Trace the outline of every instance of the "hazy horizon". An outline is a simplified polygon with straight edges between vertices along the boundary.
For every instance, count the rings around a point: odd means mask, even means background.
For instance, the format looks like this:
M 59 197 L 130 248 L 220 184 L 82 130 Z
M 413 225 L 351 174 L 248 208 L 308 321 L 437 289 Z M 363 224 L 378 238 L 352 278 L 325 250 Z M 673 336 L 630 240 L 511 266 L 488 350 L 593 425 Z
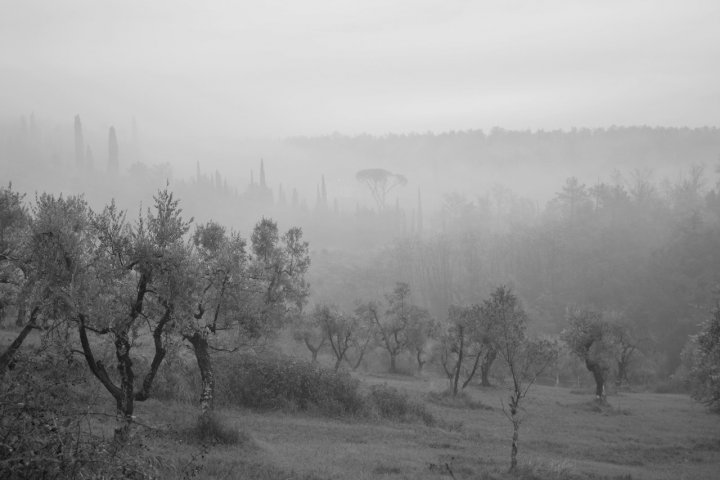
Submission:
M 238 5 L 233 2 L 96 2 L 73 0 L 59 3 L 35 0 L 22 3 L 0 1 L 0 102 L 7 114 L 34 112 L 58 123 L 79 113 L 86 125 L 129 124 L 134 116 L 146 134 L 160 140 L 181 138 L 187 146 L 244 139 L 326 135 L 338 132 L 349 135 L 449 131 L 501 127 L 513 130 L 549 130 L 618 125 L 689 126 L 716 125 L 720 66 L 710 59 L 720 57 L 720 33 L 716 27 L 720 4 L 710 1 L 672 2 L 604 2 L 578 4 L 570 1 L 534 2 L 401 1 L 385 2 L 313 1 L 300 4 L 265 2 Z

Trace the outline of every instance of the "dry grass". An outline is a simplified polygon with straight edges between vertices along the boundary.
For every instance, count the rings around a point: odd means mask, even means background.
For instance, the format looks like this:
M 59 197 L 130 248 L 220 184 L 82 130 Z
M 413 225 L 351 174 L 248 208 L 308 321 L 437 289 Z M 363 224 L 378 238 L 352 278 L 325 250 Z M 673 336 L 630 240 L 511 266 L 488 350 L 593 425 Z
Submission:
M 438 421 L 437 426 L 374 419 L 330 419 L 309 413 L 267 412 L 226 408 L 218 412 L 228 430 L 240 434 L 238 443 L 226 445 L 189 439 L 186 433 L 194 428 L 199 412 L 192 404 L 153 400 L 136 404 L 137 425 L 135 430 L 148 454 L 163 461 L 170 478 L 195 478 L 224 479 L 241 478 L 311 480 L 343 478 L 354 479 L 450 479 L 450 470 L 456 479 L 683 479 L 715 479 L 720 468 L 720 419 L 683 394 L 623 393 L 610 396 L 608 407 L 593 403 L 592 394 L 536 385 L 527 399 L 520 440 L 520 468 L 514 476 L 507 474 L 511 428 L 501 409 L 508 393 L 502 386 L 484 389 L 470 386 L 459 400 L 449 399 L 441 393 L 448 387 L 446 378 L 374 374 L 357 376 L 364 390 L 385 383 L 423 404 Z M 94 432 L 111 435 L 113 402 L 99 385 L 98 394 L 108 416 L 93 416 Z
M 596 408 L 591 400 L 571 393 L 566 389 L 538 386 L 528 399 L 526 417 L 521 430 L 520 457 L 521 467 L 515 475 L 507 474 L 511 428 L 500 407 L 507 393 L 500 387 L 488 389 L 468 388 L 468 401 L 491 406 L 490 410 L 427 403 L 428 409 L 445 423 L 463 424 L 457 429 L 381 421 L 335 420 L 304 414 L 255 412 L 248 410 L 223 410 L 221 414 L 233 429 L 247 433 L 253 440 L 239 445 L 213 446 L 196 461 L 203 466 L 200 478 L 268 478 L 315 479 L 338 478 L 367 479 L 450 479 L 448 468 L 457 479 L 555 478 L 560 479 L 641 479 L 716 478 L 720 460 L 720 417 L 710 414 L 686 396 L 645 393 L 624 394 L 610 397 L 608 407 Z M 137 406 L 139 421 L 171 428 L 187 428 L 198 416 L 193 406 L 150 401 Z M 385 383 L 406 392 L 418 401 L 423 401 L 432 387 L 439 386 L 434 380 L 374 376 L 359 378 L 365 384 Z M 199 446 L 164 438 L 157 441 L 149 440 L 157 455 L 176 458 L 175 466 L 199 453 Z

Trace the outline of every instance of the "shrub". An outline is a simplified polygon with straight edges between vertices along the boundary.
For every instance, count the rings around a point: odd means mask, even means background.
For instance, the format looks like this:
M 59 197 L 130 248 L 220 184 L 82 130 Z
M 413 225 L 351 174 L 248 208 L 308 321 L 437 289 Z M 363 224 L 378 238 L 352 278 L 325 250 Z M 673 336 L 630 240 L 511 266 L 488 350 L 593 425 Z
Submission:
M 371 388 L 367 398 L 368 406 L 381 417 L 398 421 L 405 422 L 421 421 L 429 426 L 435 425 L 436 421 L 434 417 L 427 409 L 424 404 L 412 400 L 405 394 L 392 387 L 385 385 L 376 385 Z
M 315 364 L 282 356 L 268 356 L 236 355 L 217 362 L 217 391 L 216 400 L 219 404 L 234 405 L 258 409 L 281 409 L 295 411 L 317 411 L 328 416 L 359 415 L 363 412 L 364 404 L 359 388 L 359 382 L 344 372 L 336 372 L 322 368 Z
M 427 396 L 428 400 L 431 402 L 445 407 L 476 410 L 492 410 L 492 407 L 484 404 L 482 402 L 473 400 L 467 392 L 463 391 L 454 396 L 451 389 L 447 389 L 441 392 L 429 392 Z
M 40 478 L 64 479 L 85 478 L 158 478 L 161 467 L 140 448 L 132 443 L 120 448 L 109 441 L 92 434 L 89 425 L 88 412 L 91 399 L 87 368 L 80 361 L 49 349 L 46 353 L 18 354 L 14 368 L 6 373 L 0 384 L 0 430 L 2 437 L 0 444 L 0 478 L 7 479 Z
M 160 366 L 151 391 L 151 397 L 160 400 L 172 400 L 184 403 L 192 403 L 197 401 L 201 387 L 199 369 L 195 363 L 175 355 L 168 355 L 165 360 Z M 139 366 L 137 371 L 148 371 L 144 368 L 141 370 Z M 141 381 L 143 377 L 136 378 L 136 382 Z
M 191 431 L 192 437 L 198 441 L 204 443 L 230 445 L 249 442 L 249 437 L 243 434 L 237 429 L 228 424 L 227 420 L 216 412 L 209 412 L 203 415 L 200 415 L 195 426 Z

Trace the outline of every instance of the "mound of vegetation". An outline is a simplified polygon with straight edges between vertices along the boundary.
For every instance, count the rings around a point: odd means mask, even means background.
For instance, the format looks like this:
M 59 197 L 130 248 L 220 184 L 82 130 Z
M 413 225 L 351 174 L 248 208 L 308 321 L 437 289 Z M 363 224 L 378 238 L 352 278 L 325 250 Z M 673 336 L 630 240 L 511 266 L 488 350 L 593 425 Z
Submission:
M 442 406 L 452 408 L 476 410 L 491 410 L 493 408 L 479 401 L 473 400 L 467 392 L 458 392 L 455 396 L 450 388 L 440 392 L 429 392 L 427 396 L 429 402 Z
M 64 479 L 87 478 L 131 478 L 135 479 L 156 478 L 169 467 L 146 455 L 140 446 L 130 443 L 120 448 L 107 439 L 92 433 L 91 426 L 94 421 L 91 407 L 93 399 L 89 387 L 86 369 L 75 359 L 57 352 L 50 351 L 28 355 L 18 354 L 14 366 L 5 373 L 0 385 L 0 478 L 7 479 L 42 478 Z
M 402 422 L 414 422 L 419 421 L 429 426 L 433 426 L 437 423 L 435 418 L 428 410 L 423 403 L 417 402 L 410 399 L 407 394 L 403 393 L 392 387 L 384 385 L 376 385 L 371 387 L 370 391 L 366 397 L 366 403 L 368 407 L 380 417 Z
M 206 443 L 226 445 L 234 445 L 247 443 L 251 440 L 249 436 L 228 423 L 223 417 L 216 412 L 209 412 L 204 415 L 199 416 L 198 420 L 189 433 L 192 438 L 202 443 Z
M 348 373 L 331 371 L 315 364 L 283 356 L 234 355 L 218 360 L 217 375 L 218 390 L 216 400 L 219 404 L 240 406 L 263 410 L 315 411 L 330 416 L 361 415 L 366 407 L 359 389 L 359 382 L 351 377 Z

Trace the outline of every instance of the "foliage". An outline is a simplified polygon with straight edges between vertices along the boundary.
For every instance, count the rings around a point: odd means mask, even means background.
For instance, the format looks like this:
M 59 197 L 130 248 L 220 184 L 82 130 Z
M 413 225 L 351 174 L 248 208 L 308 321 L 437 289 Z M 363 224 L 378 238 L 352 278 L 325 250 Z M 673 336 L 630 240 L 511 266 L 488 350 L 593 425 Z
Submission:
M 202 443 L 207 443 L 225 445 L 233 445 L 243 443 L 247 440 L 238 429 L 228 424 L 228 420 L 224 418 L 216 412 L 208 412 L 198 417 L 196 424 L 190 433 L 194 439 Z
M 282 409 L 306 411 L 316 411 L 322 414 L 331 416 L 350 415 L 359 415 L 363 412 L 364 404 L 359 388 L 359 383 L 346 373 L 336 372 L 322 368 L 315 364 L 281 356 L 261 356 L 249 354 L 240 354 L 218 359 L 218 390 L 217 401 L 222 404 L 233 405 L 258 409 Z
M 356 314 L 366 322 L 374 325 L 378 341 L 386 350 L 390 356 L 390 372 L 397 373 L 396 360 L 399 355 L 413 346 L 417 346 L 417 328 L 423 329 L 422 325 L 429 324 L 430 320 L 428 311 L 410 302 L 410 288 L 408 284 L 403 282 L 397 282 L 392 293 L 384 295 L 388 307 L 383 315 L 381 305 L 373 301 L 361 303 L 356 310 Z
M 334 368 L 336 372 L 342 363 L 351 347 L 356 344 L 355 336 L 360 328 L 360 321 L 358 317 L 354 315 L 348 315 L 341 311 L 336 306 L 322 305 L 317 305 L 312 315 L 315 321 L 319 327 L 323 337 L 327 342 L 336 359 Z
M 425 425 L 432 426 L 436 424 L 436 419 L 423 404 L 412 400 L 405 394 L 392 387 L 385 385 L 374 385 L 370 389 L 367 399 L 368 406 L 382 418 L 403 422 L 409 422 L 422 421 Z
M 356 179 L 366 185 L 369 189 L 375 201 L 380 212 L 384 211 L 386 207 L 386 198 L 388 193 L 397 186 L 403 186 L 407 184 L 407 178 L 400 174 L 395 174 L 387 170 L 378 168 L 360 170 L 356 174 Z
M 603 318 L 603 314 L 597 311 L 575 307 L 567 309 L 567 317 L 569 325 L 562 333 L 561 337 L 572 353 L 585 362 L 586 368 L 593 374 L 596 384 L 596 395 L 597 399 L 604 401 L 606 396 L 605 385 L 608 375 L 611 370 L 614 359 L 614 344 L 612 324 Z
M 86 370 L 74 359 L 55 349 L 35 353 L 22 355 L 13 369 L 6 374 L 0 386 L 0 477 L 10 479 L 38 478 L 59 479 L 92 478 L 123 478 L 142 479 L 157 478 L 164 468 L 135 444 L 120 447 L 93 433 L 91 416 L 95 414 L 94 403 Z
M 556 361 L 558 355 L 557 348 L 550 342 L 546 340 L 532 340 L 526 337 L 527 317 L 517 298 L 507 286 L 500 286 L 491 295 L 490 299 L 484 302 L 483 308 L 491 312 L 496 317 L 498 332 L 491 340 L 498 354 L 509 370 L 511 383 L 508 404 L 509 412 L 505 412 L 513 427 L 510 471 L 516 470 L 517 465 L 519 427 L 523 420 L 521 416 L 521 404 L 538 377 Z
M 700 333 L 690 339 L 691 357 L 690 381 L 694 398 L 708 406 L 712 411 L 720 412 L 720 305 L 712 311 L 712 316 L 703 323 Z
M 428 400 L 433 403 L 439 405 L 452 408 L 458 408 L 474 410 L 491 410 L 493 408 L 479 401 L 473 400 L 467 392 L 463 391 L 455 394 L 452 389 L 447 389 L 440 392 L 428 392 Z

